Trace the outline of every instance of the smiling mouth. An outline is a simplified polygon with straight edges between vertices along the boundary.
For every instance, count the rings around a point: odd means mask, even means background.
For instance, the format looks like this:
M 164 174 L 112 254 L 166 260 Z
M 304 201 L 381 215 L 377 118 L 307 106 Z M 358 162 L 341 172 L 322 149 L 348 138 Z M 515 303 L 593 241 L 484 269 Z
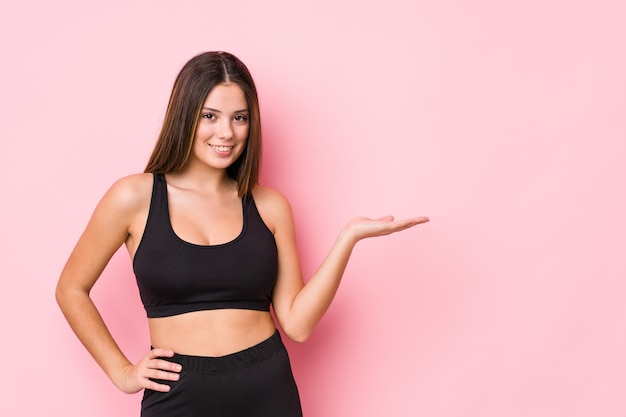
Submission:
M 211 145 L 212 144 L 208 145 L 215 150 L 219 152 L 227 152 L 231 151 L 234 147 L 235 146 L 229 146 Z

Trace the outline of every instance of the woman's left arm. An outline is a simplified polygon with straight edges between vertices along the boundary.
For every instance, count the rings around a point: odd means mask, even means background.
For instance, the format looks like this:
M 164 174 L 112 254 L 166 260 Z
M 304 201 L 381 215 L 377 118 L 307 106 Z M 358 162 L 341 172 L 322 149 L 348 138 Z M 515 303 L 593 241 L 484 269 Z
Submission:
M 329 307 L 336 293 L 353 249 L 357 242 L 365 238 L 391 234 L 430 221 L 426 216 L 396 221 L 391 215 L 376 219 L 363 217 L 354 218 L 342 228 L 335 242 L 321 265 L 305 285 L 302 278 L 296 248 L 293 215 L 288 201 L 275 191 L 265 190 L 263 194 L 268 193 L 263 214 L 267 216 L 268 226 L 273 230 L 278 250 L 279 264 L 279 273 L 273 296 L 273 308 L 279 324 L 287 336 L 294 341 L 305 341 Z

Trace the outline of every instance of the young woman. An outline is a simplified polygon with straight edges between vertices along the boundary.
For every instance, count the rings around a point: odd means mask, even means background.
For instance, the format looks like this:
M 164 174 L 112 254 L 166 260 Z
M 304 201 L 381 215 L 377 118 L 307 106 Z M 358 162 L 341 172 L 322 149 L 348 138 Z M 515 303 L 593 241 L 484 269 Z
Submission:
M 261 150 L 261 129 L 257 92 L 252 78 L 244 63 L 226 52 L 207 52 L 194 57 L 182 69 L 175 82 L 160 136 L 144 173 L 128 176 L 116 182 L 100 201 L 61 274 L 56 291 L 57 300 L 74 332 L 113 382 L 122 392 L 133 393 L 144 390 L 141 416 L 200 416 L 293 417 L 302 415 L 298 393 L 284 346 L 269 311 L 271 304 L 278 324 L 288 338 L 304 342 L 331 303 L 355 243 L 361 239 L 397 232 L 427 221 L 425 216 L 396 222 L 391 215 L 380 219 L 356 218 L 346 224 L 316 274 L 304 285 L 296 251 L 292 214 L 288 201 L 275 190 L 257 184 Z M 88 294 L 114 253 L 124 243 L 129 252 L 149 324 L 152 348 L 138 363 L 132 364 L 118 347 Z

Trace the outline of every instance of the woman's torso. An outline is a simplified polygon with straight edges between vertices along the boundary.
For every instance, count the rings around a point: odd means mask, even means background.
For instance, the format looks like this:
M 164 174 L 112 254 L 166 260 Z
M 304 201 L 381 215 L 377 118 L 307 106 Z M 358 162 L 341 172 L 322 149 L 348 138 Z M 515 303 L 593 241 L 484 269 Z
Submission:
M 270 337 L 275 332 L 275 325 L 268 311 L 242 308 L 220 308 L 199 309 L 178 314 L 148 318 L 152 346 L 171 349 L 181 354 L 205 356 L 221 356 L 239 351 L 256 344 Z M 166 190 L 168 224 L 162 225 L 165 230 L 168 226 L 175 240 L 184 245 L 189 245 L 191 250 L 210 252 L 216 248 L 226 247 L 232 243 L 238 241 L 243 233 L 246 220 L 245 214 L 242 210 L 242 200 L 236 196 L 236 191 L 213 193 L 204 193 L 171 184 L 168 176 Z M 126 245 L 131 258 L 135 261 L 142 240 L 151 235 L 146 228 L 151 207 L 153 188 L 156 183 L 151 174 L 143 174 L 141 178 L 141 201 L 132 220 Z

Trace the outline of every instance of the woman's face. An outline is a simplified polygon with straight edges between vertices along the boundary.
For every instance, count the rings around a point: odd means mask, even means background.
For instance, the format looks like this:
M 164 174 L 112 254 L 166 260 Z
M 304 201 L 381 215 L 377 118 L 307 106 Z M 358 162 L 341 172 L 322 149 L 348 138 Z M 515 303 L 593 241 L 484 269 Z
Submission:
M 224 83 L 216 86 L 210 91 L 203 104 L 195 133 L 190 160 L 190 164 L 202 164 L 208 167 L 221 170 L 226 168 L 236 161 L 245 149 L 249 130 L 249 123 L 250 114 L 245 95 L 240 87 L 234 83 Z

